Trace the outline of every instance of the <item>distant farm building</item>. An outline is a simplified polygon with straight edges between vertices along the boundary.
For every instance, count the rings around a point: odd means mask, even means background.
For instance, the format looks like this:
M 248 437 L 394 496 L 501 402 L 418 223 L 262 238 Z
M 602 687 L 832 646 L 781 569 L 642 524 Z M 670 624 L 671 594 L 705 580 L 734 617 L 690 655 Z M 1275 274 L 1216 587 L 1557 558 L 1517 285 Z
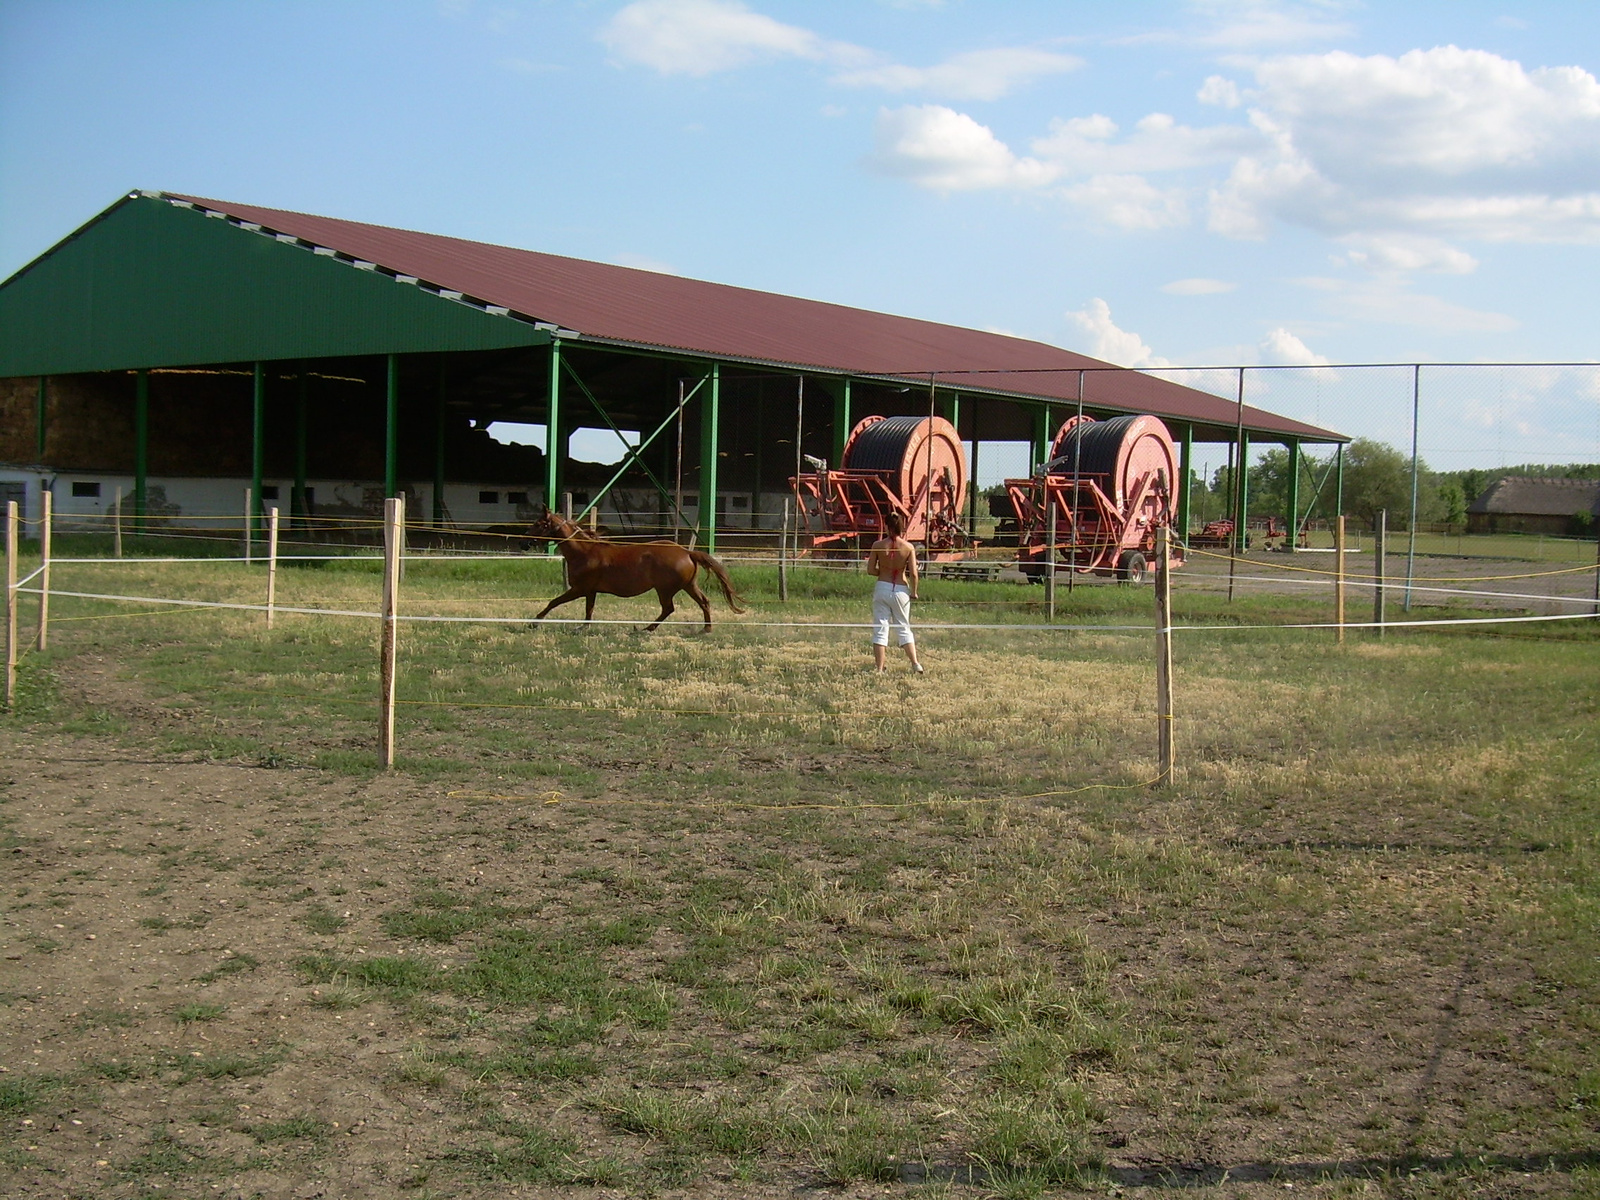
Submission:
M 1495 481 L 1471 505 L 1466 516 L 1469 533 L 1531 533 L 1564 536 L 1591 534 L 1600 518 L 1600 480 L 1508 476 Z
M 211 514 L 242 514 L 243 491 L 297 519 L 372 517 L 388 495 L 408 495 L 408 518 L 445 530 L 526 521 L 541 504 L 559 505 L 564 492 L 618 533 L 697 535 L 701 546 L 778 528 L 791 477 L 809 457 L 836 462 L 852 426 L 865 415 L 940 415 L 969 443 L 1027 442 L 1039 462 L 1062 420 L 1079 409 L 1094 417 L 1153 412 L 1169 423 L 1187 469 L 1195 442 L 1229 443 L 1342 444 L 1343 435 L 1038 342 L 713 283 L 433 235 L 167 193 L 132 192 L 0 285 L 0 488 L 9 483 L 32 514 L 46 486 L 63 520 L 105 514 L 120 490 L 130 514 L 173 524 Z M 572 461 L 568 440 L 578 428 L 613 432 L 627 454 L 612 466 Z M 542 446 L 499 444 L 486 431 L 496 422 L 543 426 Z

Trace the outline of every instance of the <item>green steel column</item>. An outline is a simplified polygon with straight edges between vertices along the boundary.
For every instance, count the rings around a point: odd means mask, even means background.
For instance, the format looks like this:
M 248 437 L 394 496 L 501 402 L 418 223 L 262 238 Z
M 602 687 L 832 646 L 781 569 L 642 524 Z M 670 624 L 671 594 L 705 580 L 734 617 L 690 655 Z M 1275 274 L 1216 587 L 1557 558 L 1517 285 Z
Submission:
M 136 376 L 135 428 L 135 469 L 134 500 L 135 530 L 142 530 L 147 507 L 148 442 L 149 422 L 148 418 L 149 400 L 148 370 L 140 369 Z
M 42 375 L 38 377 L 36 412 L 36 460 L 42 464 L 45 460 L 47 421 L 47 376 Z
M 561 341 L 552 340 L 549 362 L 548 396 L 545 451 L 546 455 L 546 475 L 544 502 L 549 511 L 558 511 L 560 506 L 561 453 L 564 443 L 560 436 Z
M 1250 437 L 1248 431 L 1241 432 L 1239 445 L 1237 490 L 1238 509 L 1237 514 L 1238 546 L 1244 549 L 1248 541 L 1248 483 Z
M 387 357 L 385 427 L 385 496 L 391 498 L 398 496 L 399 368 L 398 355 L 390 353 Z
M 447 359 L 441 354 L 439 364 L 438 392 L 436 406 L 435 451 L 432 514 L 433 522 L 436 527 L 442 527 L 445 519 L 444 495 L 446 471 L 446 451 L 445 446 L 447 403 Z
M 1182 485 L 1177 497 L 1177 535 L 1179 543 L 1187 543 L 1190 528 L 1191 510 L 1193 443 L 1193 423 L 1185 423 L 1181 448 L 1181 461 L 1180 470 Z
M 699 488 L 698 522 L 700 534 L 699 545 L 706 553 L 715 553 L 718 488 L 718 452 L 720 417 L 720 363 L 713 363 L 710 384 L 701 412 L 701 466 Z
M 250 512 L 246 515 L 253 529 L 259 531 L 261 527 L 259 516 L 264 510 L 262 496 L 265 450 L 265 381 L 264 364 L 258 361 L 253 364 L 252 387 L 252 484 Z
M 1290 439 L 1288 444 L 1289 462 L 1287 539 L 1286 544 L 1289 551 L 1293 552 L 1297 546 L 1299 513 L 1301 458 L 1301 445 L 1298 439 Z
M 1344 444 L 1340 444 L 1336 451 L 1336 492 L 1335 515 L 1344 515 L 1343 498 L 1344 472 Z
M 831 466 L 837 468 L 841 466 L 845 444 L 851 428 L 851 407 L 852 401 L 851 390 L 852 380 L 847 377 L 843 380 L 842 388 L 835 398 L 833 421 L 833 437 Z
M 307 446 L 308 418 L 308 388 L 306 367 L 302 361 L 297 374 L 295 421 L 295 475 L 293 491 L 291 498 L 291 519 L 304 524 L 309 515 L 307 499 L 308 455 Z
M 1051 412 L 1047 405 L 1041 405 L 1034 412 L 1033 442 L 1030 455 L 1030 473 L 1044 463 L 1048 457 L 1052 432 L 1050 425 Z

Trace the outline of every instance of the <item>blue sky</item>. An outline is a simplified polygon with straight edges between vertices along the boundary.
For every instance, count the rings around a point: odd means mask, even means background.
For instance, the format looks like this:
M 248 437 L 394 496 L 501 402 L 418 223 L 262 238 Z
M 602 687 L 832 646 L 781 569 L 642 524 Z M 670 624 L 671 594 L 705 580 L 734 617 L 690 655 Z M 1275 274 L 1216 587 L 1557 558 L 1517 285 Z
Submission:
M 1076 348 L 1125 365 L 1595 359 L 1600 255 L 1600 5 L 1570 2 L 1179 0 L 1119 4 L 977 0 L 748 0 L 403 0 L 300 3 L 293 0 L 0 0 L 0 276 L 7 275 L 132 187 L 170 190 L 440 232 L 1008 332 Z M 1600 401 L 1576 395 L 1570 445 L 1600 438 Z

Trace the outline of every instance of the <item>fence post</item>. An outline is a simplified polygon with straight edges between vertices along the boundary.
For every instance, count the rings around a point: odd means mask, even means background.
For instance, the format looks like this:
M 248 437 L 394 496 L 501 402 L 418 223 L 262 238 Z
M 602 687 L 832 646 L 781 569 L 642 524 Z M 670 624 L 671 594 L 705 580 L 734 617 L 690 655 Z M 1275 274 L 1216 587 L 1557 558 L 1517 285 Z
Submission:
M 114 516 L 113 527 L 114 557 L 120 560 L 123 556 L 123 526 L 122 522 L 123 502 L 123 491 L 120 484 L 116 489 L 113 507 Z
M 1385 612 L 1385 559 L 1387 543 L 1387 510 L 1379 510 L 1374 531 L 1374 620 L 1377 636 L 1382 637 L 1384 632 Z
M 5 647 L 4 704 L 8 711 L 14 707 L 15 693 L 18 631 L 17 626 L 17 600 L 18 506 L 15 501 L 7 501 L 5 517 Z
M 571 491 L 563 492 L 562 499 L 562 516 L 569 524 L 572 520 L 573 500 Z
M 273 629 L 279 541 L 279 508 L 275 505 L 267 509 L 268 525 L 268 556 L 266 612 L 266 626 L 269 630 Z
M 1335 530 L 1335 616 L 1337 627 L 1337 643 L 1343 644 L 1345 637 L 1346 561 L 1346 517 L 1341 514 L 1336 517 Z
M 1046 563 L 1044 583 L 1046 616 L 1047 622 L 1053 623 L 1055 617 L 1056 595 L 1056 561 L 1057 553 L 1056 530 L 1056 507 L 1053 495 L 1049 493 L 1047 483 L 1045 548 L 1046 552 Z
M 404 497 L 396 496 L 385 500 L 383 593 L 381 612 L 380 653 L 380 759 L 383 769 L 392 769 L 395 757 L 394 720 L 396 681 L 397 603 L 400 578 L 400 563 L 403 553 Z
M 36 644 L 37 650 L 47 649 L 52 540 L 52 493 L 49 488 L 41 487 L 40 550 L 41 554 L 40 590 Z
M 786 498 L 784 502 L 782 527 L 780 533 L 780 540 L 778 565 L 779 602 L 788 603 L 788 544 L 792 502 Z
M 1157 784 L 1168 786 L 1173 782 L 1174 760 L 1170 585 L 1170 530 L 1164 526 L 1156 530 L 1155 606 L 1157 634 L 1157 661 L 1156 665 L 1159 769 Z
M 245 487 L 244 492 L 243 558 L 247 565 L 253 562 L 253 540 L 252 533 L 253 511 L 253 490 Z

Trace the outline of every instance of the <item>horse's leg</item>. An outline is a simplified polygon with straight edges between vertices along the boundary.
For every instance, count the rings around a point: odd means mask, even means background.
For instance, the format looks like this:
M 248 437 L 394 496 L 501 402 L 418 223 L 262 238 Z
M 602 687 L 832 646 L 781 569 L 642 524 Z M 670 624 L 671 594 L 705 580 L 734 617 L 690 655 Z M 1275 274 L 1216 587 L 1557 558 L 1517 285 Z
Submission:
M 662 605 L 662 611 L 655 621 L 646 627 L 645 632 L 652 632 L 676 610 L 673 601 L 676 589 L 670 591 L 665 587 L 656 589 Z
M 542 619 L 553 609 L 559 606 L 586 594 L 575 588 L 571 588 L 551 600 L 532 621 L 536 622 Z M 591 606 L 593 602 L 593 595 L 589 593 Z
M 592 620 L 597 597 L 597 593 L 591 592 L 585 596 L 585 622 L 593 621 Z
M 709 633 L 712 627 L 711 614 L 711 607 L 707 596 L 699 589 L 695 580 L 691 579 L 685 586 L 684 590 L 696 601 L 702 611 L 704 619 L 703 632 Z

